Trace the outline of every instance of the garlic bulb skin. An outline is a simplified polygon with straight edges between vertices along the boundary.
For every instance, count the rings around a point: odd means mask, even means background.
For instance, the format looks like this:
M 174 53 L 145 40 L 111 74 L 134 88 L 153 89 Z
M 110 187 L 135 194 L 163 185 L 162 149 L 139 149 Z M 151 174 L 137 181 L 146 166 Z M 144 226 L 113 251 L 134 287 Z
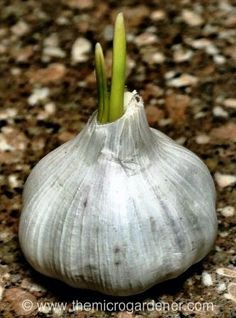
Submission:
M 61 280 L 74 287 L 90 289 L 113 295 L 130 295 L 139 293 L 162 281 L 178 276 L 193 264 L 201 260 L 212 249 L 217 231 L 217 222 L 215 208 L 215 190 L 213 181 L 205 164 L 193 153 L 179 145 L 162 133 L 148 126 L 142 100 L 135 92 L 131 93 L 127 92 L 125 96 L 125 114 L 115 122 L 100 125 L 97 121 L 95 112 L 78 136 L 48 154 L 34 167 L 25 185 L 23 197 L 23 211 L 20 219 L 19 236 L 21 247 L 29 263 L 38 271 L 48 276 Z

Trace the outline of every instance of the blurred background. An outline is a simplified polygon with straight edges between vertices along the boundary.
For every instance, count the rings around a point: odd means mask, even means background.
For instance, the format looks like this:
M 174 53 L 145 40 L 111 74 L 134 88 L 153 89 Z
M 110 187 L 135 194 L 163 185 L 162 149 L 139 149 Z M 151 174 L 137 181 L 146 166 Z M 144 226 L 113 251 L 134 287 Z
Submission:
M 201 157 L 209 168 L 215 180 L 218 194 L 217 209 L 219 221 L 219 234 L 214 248 L 207 258 L 178 279 L 161 285 L 138 297 L 142 301 L 148 298 L 161 301 L 207 301 L 215 303 L 214 312 L 178 312 L 175 317 L 236 317 L 236 285 L 234 281 L 236 276 L 236 215 L 235 211 L 236 197 L 236 74 L 236 3 L 232 0 L 216 0 L 128 1 L 62 0 L 40 1 L 0 0 L 0 196 L 0 317 L 20 317 L 25 315 L 41 317 L 105 317 L 111 314 L 98 312 L 72 314 L 53 310 L 39 312 L 35 305 L 27 314 L 22 308 L 21 301 L 26 298 L 35 301 L 70 301 L 74 299 L 93 301 L 104 297 L 93 293 L 74 291 L 64 285 L 48 279 L 34 272 L 26 262 L 19 248 L 17 232 L 23 185 L 33 166 L 51 150 L 72 138 L 82 129 L 89 117 L 97 107 L 97 96 L 94 69 L 94 47 L 97 40 L 103 45 L 109 75 L 111 66 L 113 25 L 116 14 L 121 11 L 125 14 L 127 37 L 127 88 L 131 91 L 135 89 L 143 98 L 149 125 L 160 130 Z M 113 317 L 168 317 L 153 313 L 142 312 L 133 314 L 123 313 L 113 313 Z M 230 269 L 227 276 L 222 268 Z

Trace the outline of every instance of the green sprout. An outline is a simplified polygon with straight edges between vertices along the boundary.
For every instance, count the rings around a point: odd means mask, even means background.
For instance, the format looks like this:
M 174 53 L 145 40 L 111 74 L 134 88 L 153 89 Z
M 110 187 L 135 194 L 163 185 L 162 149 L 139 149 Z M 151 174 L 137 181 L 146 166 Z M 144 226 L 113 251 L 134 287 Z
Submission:
M 96 76 L 98 92 L 99 105 L 98 106 L 98 121 L 102 123 L 106 123 L 108 121 L 109 117 L 109 101 L 107 87 L 107 81 L 106 77 L 105 68 L 104 57 L 101 45 L 97 42 L 95 49 L 95 58 Z
M 123 115 L 124 111 L 124 102 L 125 80 L 126 58 L 126 38 L 123 14 L 119 13 L 116 18 L 114 32 L 113 48 L 112 67 L 111 90 L 110 97 L 108 91 L 103 52 L 100 44 L 97 42 L 95 49 L 95 63 L 97 84 L 98 94 L 98 122 L 103 123 L 112 122 L 118 119 Z

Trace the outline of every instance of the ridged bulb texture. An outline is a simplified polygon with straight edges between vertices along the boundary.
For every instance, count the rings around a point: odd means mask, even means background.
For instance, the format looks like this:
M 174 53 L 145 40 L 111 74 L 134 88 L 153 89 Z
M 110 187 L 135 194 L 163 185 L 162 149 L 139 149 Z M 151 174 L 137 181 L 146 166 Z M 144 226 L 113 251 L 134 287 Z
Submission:
M 23 211 L 20 219 L 19 236 L 21 247 L 29 263 L 38 271 L 46 275 L 63 281 L 76 288 L 89 289 L 112 295 L 133 295 L 144 291 L 158 283 L 178 276 L 195 263 L 200 261 L 211 249 L 214 243 L 217 229 L 217 222 L 215 208 L 215 187 L 207 167 L 197 156 L 159 131 L 148 126 L 142 101 L 135 91 L 125 93 L 125 114 L 113 123 L 101 124 L 97 123 L 97 111 L 93 114 L 85 127 L 75 138 L 65 143 L 47 155 L 34 167 L 25 184 L 23 198 Z

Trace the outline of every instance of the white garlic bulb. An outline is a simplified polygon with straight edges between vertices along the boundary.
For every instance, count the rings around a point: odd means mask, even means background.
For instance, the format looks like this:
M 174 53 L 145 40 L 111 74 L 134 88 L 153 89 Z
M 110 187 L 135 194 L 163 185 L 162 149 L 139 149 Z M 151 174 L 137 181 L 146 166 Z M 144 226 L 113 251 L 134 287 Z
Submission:
M 215 190 L 213 181 L 207 168 L 199 158 L 187 149 L 179 145 L 162 133 L 148 126 L 142 100 L 135 92 L 131 93 L 126 92 L 125 97 L 125 114 L 119 119 L 111 123 L 98 124 L 96 111 L 92 116 L 88 123 L 78 136 L 47 155 L 35 166 L 28 179 L 24 189 L 23 210 L 20 221 L 19 236 L 22 249 L 29 263 L 38 271 L 46 275 L 61 280 L 74 287 L 90 289 L 113 295 L 129 295 L 139 293 L 160 282 L 178 276 L 193 264 L 201 260 L 211 250 L 217 231 L 217 222 L 215 208 Z

